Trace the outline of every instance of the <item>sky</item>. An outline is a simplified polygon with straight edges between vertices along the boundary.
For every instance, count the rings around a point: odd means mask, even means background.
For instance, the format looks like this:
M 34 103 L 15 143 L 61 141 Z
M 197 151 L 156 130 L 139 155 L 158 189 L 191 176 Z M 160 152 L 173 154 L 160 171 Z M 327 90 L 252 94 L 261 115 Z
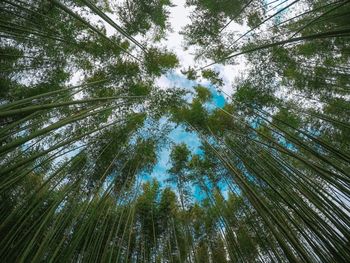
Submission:
M 209 88 L 212 93 L 212 104 L 207 108 L 223 107 L 227 98 L 225 94 L 230 94 L 234 93 L 235 80 L 240 77 L 244 77 L 248 70 L 249 66 L 244 56 L 241 56 L 236 60 L 234 65 L 225 65 L 217 64 L 212 67 L 214 71 L 218 72 L 224 83 L 222 90 L 222 94 L 219 94 L 213 86 L 207 81 L 201 78 L 196 81 L 188 80 L 179 70 L 186 69 L 190 66 L 197 67 L 203 66 L 213 61 L 194 61 L 194 48 L 184 49 L 184 39 L 180 32 L 187 24 L 191 23 L 190 15 L 193 10 L 193 7 L 185 7 L 185 0 L 173 0 L 174 7 L 170 8 L 169 22 L 172 28 L 172 32 L 169 32 L 166 37 L 160 44 L 176 54 L 179 60 L 181 67 L 160 77 L 156 80 L 156 84 L 163 88 L 168 88 L 179 87 L 191 90 L 195 86 L 199 84 Z M 175 143 L 185 143 L 193 153 L 200 154 L 200 141 L 198 137 L 195 133 L 186 132 L 183 127 L 179 126 L 172 131 L 169 136 L 171 141 Z M 169 160 L 170 148 L 164 148 L 159 153 L 159 160 L 149 178 L 156 178 L 161 181 L 167 178 L 167 171 L 170 167 Z M 250 29 L 245 24 L 241 25 L 232 22 L 226 30 L 238 32 L 236 34 L 243 34 Z M 272 14 L 290 3 L 292 1 L 287 1 L 281 5 L 284 0 L 278 0 L 269 8 L 280 5 L 277 10 L 274 10 Z M 192 186 L 193 194 L 195 198 L 200 200 L 204 197 L 198 187 Z M 222 194 L 227 198 L 228 189 L 225 185 L 221 185 Z
M 194 65 L 198 67 L 203 66 L 209 62 L 207 61 L 199 62 L 194 60 L 194 48 L 184 49 L 184 39 L 180 32 L 186 25 L 191 23 L 190 15 L 193 10 L 191 7 L 185 7 L 185 0 L 173 0 L 172 2 L 175 6 L 170 9 L 169 22 L 172 28 L 172 32 L 168 32 L 166 39 L 159 44 L 164 46 L 170 51 L 174 52 L 178 57 L 181 67 L 162 76 L 156 80 L 156 85 L 165 88 L 181 87 L 193 91 L 193 87 L 199 84 L 210 89 L 212 96 L 212 101 L 211 105 L 207 105 L 208 108 L 223 107 L 227 98 L 224 97 L 225 94 L 232 94 L 235 79 L 245 73 L 247 66 L 244 56 L 238 59 L 235 65 L 216 65 L 212 68 L 217 72 L 219 72 L 224 84 L 222 88 L 223 93 L 219 94 L 213 86 L 206 80 L 200 78 L 195 81 L 188 80 L 179 70 L 186 69 L 190 66 L 194 67 Z M 170 140 L 176 144 L 185 143 L 194 154 L 200 154 L 200 140 L 195 133 L 186 132 L 183 127 L 179 126 L 172 131 L 169 136 Z M 168 177 L 167 171 L 170 167 L 169 159 L 170 149 L 166 147 L 159 152 L 159 160 L 149 178 L 156 178 L 161 181 Z M 248 27 L 232 23 L 227 30 L 233 30 L 240 33 L 244 33 Z M 192 186 L 193 196 L 198 200 L 202 200 L 204 196 L 197 186 Z M 222 185 L 222 190 L 225 197 L 227 196 L 227 189 Z
M 225 103 L 228 99 L 225 94 L 232 94 L 235 90 L 234 85 L 237 78 L 245 76 L 249 66 L 244 56 L 238 57 L 233 65 L 225 65 L 217 64 L 211 67 L 214 71 L 218 72 L 224 83 L 221 94 L 219 94 L 213 86 L 206 80 L 200 77 L 195 81 L 188 80 L 180 71 L 186 69 L 190 66 L 198 68 L 212 62 L 207 60 L 199 61 L 194 61 L 194 47 L 185 48 L 183 35 L 179 34 L 186 25 L 191 23 L 190 17 L 193 7 L 185 6 L 185 0 L 172 0 L 173 7 L 169 8 L 170 13 L 168 22 L 171 26 L 172 30 L 167 32 L 166 38 L 159 42 L 158 46 L 166 47 L 170 51 L 176 54 L 179 60 L 181 66 L 157 78 L 155 84 L 163 89 L 170 89 L 174 87 L 184 88 L 193 91 L 193 87 L 199 84 L 208 88 L 212 94 L 212 100 L 211 104 L 206 106 L 209 110 L 218 107 L 223 107 Z M 169 140 L 175 144 L 185 143 L 193 154 L 200 154 L 200 141 L 198 137 L 195 133 L 188 132 L 181 126 L 175 127 L 169 135 Z M 158 152 L 159 160 L 151 174 L 143 175 L 144 180 L 149 180 L 156 177 L 161 182 L 168 177 L 167 171 L 170 167 L 169 159 L 170 151 L 170 147 L 165 147 Z M 101 23 L 105 26 L 107 37 L 117 33 L 115 29 L 95 16 L 90 13 L 87 17 L 90 22 L 97 23 Z M 235 31 L 238 34 L 242 34 L 249 30 L 249 26 L 232 23 L 225 29 L 231 32 Z M 195 196 L 201 200 L 202 196 L 197 187 L 192 187 Z M 118 16 L 109 13 L 110 18 L 118 22 Z M 74 78 L 73 82 L 78 80 L 82 77 L 78 72 Z M 273 1 L 275 6 L 284 0 Z M 292 0 L 287 0 L 287 2 L 279 7 L 280 8 L 288 4 Z M 135 38 L 142 42 L 142 36 L 136 36 Z M 227 191 L 223 185 L 222 187 L 223 192 Z
M 180 71 L 182 69 L 187 69 L 189 66 L 196 67 L 204 66 L 209 61 L 194 61 L 194 48 L 185 49 L 184 44 L 184 39 L 180 32 L 186 25 L 191 23 L 190 15 L 194 8 L 192 7 L 185 6 L 185 0 L 173 0 L 172 3 L 176 6 L 170 8 L 169 21 L 173 32 L 168 32 L 166 39 L 161 41 L 160 44 L 166 47 L 177 55 L 181 66 L 182 67 L 175 70 L 175 74 L 182 75 Z M 215 65 L 214 70 L 220 73 L 220 76 L 224 82 L 223 91 L 228 94 L 232 93 L 232 87 L 235 79 L 246 72 L 246 66 L 247 66 L 245 58 L 242 56 L 237 60 L 235 65 Z M 156 82 L 159 86 L 172 88 L 174 84 L 171 79 L 167 79 L 167 76 L 162 76 Z M 235 31 L 238 33 L 243 33 L 249 28 L 246 26 L 233 23 L 226 29 L 230 31 Z
M 168 137 L 173 144 L 179 144 L 183 143 L 187 145 L 192 154 L 201 154 L 201 148 L 200 150 L 201 143 L 199 137 L 195 134 L 197 133 L 185 131 L 184 126 L 177 126 L 173 125 L 174 129 L 170 133 Z M 158 154 L 159 157 L 158 162 L 155 166 L 151 174 L 144 176 L 145 180 L 149 180 L 155 178 L 161 182 L 168 178 L 168 174 L 167 171 L 170 167 L 169 157 L 172 145 L 169 147 L 162 148 Z M 186 77 L 175 72 L 172 72 L 165 75 L 161 78 L 163 82 L 170 87 L 175 86 L 185 88 L 189 90 L 193 90 L 192 86 L 196 86 L 200 82 L 188 80 Z M 223 107 L 225 103 L 225 99 L 223 95 L 219 94 L 213 86 L 208 82 L 201 82 L 200 84 L 208 88 L 211 92 L 212 96 L 212 100 L 211 104 L 206 105 L 207 109 L 210 110 L 216 107 Z M 193 193 L 196 199 L 202 199 L 204 195 L 200 192 L 198 187 L 192 187 Z
M 181 87 L 189 90 L 193 90 L 193 87 L 199 84 L 209 88 L 212 93 L 212 100 L 215 105 L 222 108 L 226 99 L 214 89 L 209 82 L 202 79 L 195 81 L 188 80 L 180 71 L 182 69 L 186 69 L 190 66 L 197 65 L 199 63 L 194 61 L 193 48 L 185 49 L 183 36 L 179 33 L 184 27 L 191 22 L 189 17 L 193 8 L 189 7 L 185 7 L 185 0 L 173 0 L 172 2 L 175 6 L 170 9 L 169 22 L 172 28 L 172 32 L 168 32 L 165 40 L 163 40 L 160 44 L 176 54 L 179 60 L 181 67 L 160 77 L 156 80 L 156 85 L 165 88 Z M 169 135 L 170 140 L 176 144 L 185 143 L 192 152 L 192 153 L 200 154 L 200 141 L 198 137 L 195 133 L 186 132 L 183 127 L 178 126 Z M 220 72 L 220 76 L 224 82 L 223 90 L 228 93 L 232 93 L 232 83 L 237 76 L 243 71 L 245 65 L 243 60 L 240 65 L 232 66 L 224 66 L 220 65 L 215 68 L 215 70 Z M 170 148 L 164 148 L 159 153 L 159 160 L 152 173 L 151 176 L 161 181 L 167 178 L 167 171 L 170 167 L 169 160 Z M 200 197 L 201 193 L 197 189 L 193 189 L 196 197 Z

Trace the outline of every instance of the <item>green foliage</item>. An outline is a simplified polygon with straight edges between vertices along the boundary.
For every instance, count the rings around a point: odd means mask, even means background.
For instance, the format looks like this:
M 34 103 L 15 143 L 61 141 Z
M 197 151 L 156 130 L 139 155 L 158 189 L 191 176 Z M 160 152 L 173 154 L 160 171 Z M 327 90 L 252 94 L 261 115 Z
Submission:
M 192 80 L 196 80 L 198 78 L 196 70 L 193 68 L 190 67 L 186 70 L 181 70 L 181 73 L 185 75 L 186 75 L 187 79 Z
M 223 84 L 223 80 L 219 77 L 219 73 L 209 69 L 205 69 L 207 70 L 203 70 L 202 73 L 203 78 L 208 79 L 211 83 L 212 84 L 218 87 L 222 87 L 224 83 Z
M 186 49 L 193 51 L 198 63 L 180 72 L 195 84 L 191 89 L 157 87 L 156 80 L 179 67 L 183 67 L 174 53 L 160 47 L 159 42 L 171 31 L 168 20 L 172 4 L 169 0 L 129 0 L 116 3 L 107 0 L 79 1 L 21 1 L 5 0 L 0 3 L 0 237 L 0 262 L 7 262 L 245 262 L 348 262 L 350 257 L 349 246 L 350 151 L 349 56 L 349 1 L 269 1 L 187 0 L 185 8 L 189 7 L 191 23 L 182 28 Z M 224 71 L 235 70 L 234 60 L 242 55 L 245 73 L 234 80 L 233 85 L 223 107 L 215 107 L 211 90 L 196 82 L 200 75 L 218 90 L 224 85 L 219 66 L 211 69 L 211 64 L 231 64 Z M 202 145 L 192 153 L 192 146 L 172 140 L 171 129 L 175 126 L 197 135 Z M 165 173 L 157 165 L 169 148 L 169 166 Z M 244 24 L 250 28 L 244 33 L 231 31 L 235 26 Z M 215 59 L 209 65 L 202 64 L 207 59 Z M 107 23 L 114 30 L 107 30 Z
M 259 106 L 270 106 L 274 104 L 276 100 L 275 97 L 268 93 L 269 92 L 264 90 L 260 90 L 257 88 L 253 87 L 248 83 L 239 87 L 238 91 L 234 94 L 235 101 L 239 103 L 254 105 Z
M 195 86 L 194 88 L 197 94 L 196 93 L 196 98 L 203 103 L 206 102 L 210 100 L 212 95 L 211 94 L 210 90 L 207 88 L 203 86 L 197 85 L 199 86 Z
M 150 48 L 145 56 L 145 66 L 148 73 L 152 75 L 159 76 L 167 71 L 167 70 L 172 69 L 178 66 L 178 60 L 175 54 L 167 52 L 168 51 L 161 51 L 157 49 L 153 48 Z
M 259 13 L 257 12 L 253 12 L 255 13 L 251 13 L 248 17 L 248 20 L 247 25 L 252 28 L 257 27 L 262 21 Z
M 186 144 L 180 144 L 173 147 L 171 152 L 170 157 L 172 165 L 171 169 L 168 171 L 173 174 L 177 174 L 181 173 L 183 169 L 186 169 L 187 163 L 189 158 L 190 152 L 187 147 Z
M 118 13 L 126 30 L 131 34 L 138 34 L 136 33 L 146 34 L 153 27 L 155 27 L 156 34 L 155 38 L 158 39 L 163 35 L 166 29 L 167 24 L 167 20 L 169 15 L 168 7 L 172 6 L 171 0 L 153 0 L 149 1 L 141 0 L 136 1 L 127 1 L 119 6 L 118 7 Z
M 172 117 L 174 121 L 175 122 L 179 123 L 184 122 L 189 124 L 192 125 L 203 127 L 205 126 L 207 117 L 207 111 L 204 106 L 202 102 L 198 99 L 193 100 L 193 101 L 189 107 L 180 108 L 176 108 L 173 112 Z

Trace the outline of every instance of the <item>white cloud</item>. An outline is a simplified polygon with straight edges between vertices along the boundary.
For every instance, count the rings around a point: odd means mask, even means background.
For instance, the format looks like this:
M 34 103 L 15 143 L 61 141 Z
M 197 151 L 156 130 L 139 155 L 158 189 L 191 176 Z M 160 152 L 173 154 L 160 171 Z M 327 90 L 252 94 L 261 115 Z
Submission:
M 166 37 L 166 39 L 161 42 L 163 44 L 169 49 L 175 52 L 179 59 L 181 66 L 186 67 L 193 66 L 194 62 L 194 56 L 190 54 L 190 50 L 184 50 L 183 43 L 184 39 L 180 32 L 183 28 L 185 26 L 190 23 L 190 14 L 193 8 L 187 7 L 185 9 L 185 0 L 174 0 L 173 3 L 175 7 L 170 8 L 169 22 L 172 28 L 173 32 L 169 32 Z

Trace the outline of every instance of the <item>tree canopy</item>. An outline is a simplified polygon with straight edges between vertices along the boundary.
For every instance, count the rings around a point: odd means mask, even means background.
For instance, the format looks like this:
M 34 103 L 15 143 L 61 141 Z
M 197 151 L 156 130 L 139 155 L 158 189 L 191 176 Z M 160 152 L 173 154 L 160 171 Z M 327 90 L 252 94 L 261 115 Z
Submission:
M 325 0 L 229 0 L 1 0 L 0 8 L 0 262 L 176 262 L 205 263 L 254 262 L 350 262 L 350 40 L 349 1 Z M 176 7 L 187 13 L 186 25 L 177 31 L 179 20 L 174 14 Z M 180 130 L 188 139 L 173 135 Z M 181 46 L 172 47 L 178 39 L 183 40 Z M 242 66 L 245 72 L 236 73 Z

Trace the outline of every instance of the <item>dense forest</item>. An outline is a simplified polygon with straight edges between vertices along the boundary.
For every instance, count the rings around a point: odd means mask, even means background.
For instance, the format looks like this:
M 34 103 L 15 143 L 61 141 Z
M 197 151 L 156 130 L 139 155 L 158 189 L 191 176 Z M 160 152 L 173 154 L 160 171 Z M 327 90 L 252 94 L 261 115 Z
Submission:
M 49 0 L 0 0 L 0 262 L 137 262 L 201 263 L 272 262 L 350 262 L 350 0 Z M 164 44 L 176 25 L 171 11 L 180 6 L 188 13 L 188 23 L 176 34 L 183 39 L 181 49 L 192 55 L 190 67 L 172 48 Z M 195 152 L 188 144 L 173 139 L 169 134 L 179 126 L 185 134 L 194 134 L 201 144 Z M 164 87 L 158 79 L 177 75 L 193 84 L 190 88 L 179 85 Z M 229 87 L 221 69 L 233 70 L 244 63 L 244 74 L 235 77 Z M 169 149 L 166 176 L 159 174 L 156 168 L 164 149 Z M 214 102 L 214 95 L 224 98 L 223 106 Z

